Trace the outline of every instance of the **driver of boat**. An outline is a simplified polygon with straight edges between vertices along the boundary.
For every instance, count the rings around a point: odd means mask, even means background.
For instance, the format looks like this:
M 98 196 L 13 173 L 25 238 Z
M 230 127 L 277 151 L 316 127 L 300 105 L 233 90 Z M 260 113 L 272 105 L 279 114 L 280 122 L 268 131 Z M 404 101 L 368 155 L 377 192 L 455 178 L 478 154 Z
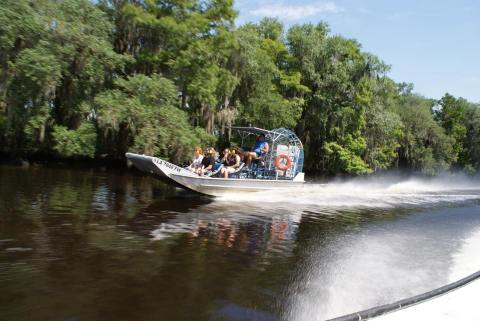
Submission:
M 258 159 L 266 154 L 269 150 L 269 146 L 265 139 L 265 135 L 262 133 L 257 136 L 255 144 L 251 152 L 246 152 L 246 165 L 249 166 L 253 160 L 254 160 Z
M 203 159 L 203 152 L 201 148 L 200 147 L 196 147 L 194 150 L 194 153 L 192 159 L 192 163 L 186 168 L 189 170 L 193 172 L 194 172 L 201 167 L 201 163 Z
M 201 162 L 201 167 L 194 172 L 198 174 L 202 176 L 206 173 L 213 170 L 213 166 L 215 165 L 215 158 L 216 152 L 214 148 L 208 148 L 206 152 L 206 154 L 203 158 Z
M 228 178 L 228 175 L 235 172 L 235 171 L 240 165 L 240 160 L 241 162 L 240 156 L 236 153 L 235 149 L 225 149 L 221 161 L 224 165 L 221 169 L 220 173 L 224 178 Z

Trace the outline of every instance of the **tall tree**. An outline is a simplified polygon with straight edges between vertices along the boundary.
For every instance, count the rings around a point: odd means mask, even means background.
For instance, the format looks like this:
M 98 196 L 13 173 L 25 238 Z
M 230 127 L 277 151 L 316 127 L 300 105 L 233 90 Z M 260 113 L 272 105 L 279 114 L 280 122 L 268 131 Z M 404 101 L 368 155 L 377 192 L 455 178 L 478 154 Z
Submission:
M 469 103 L 466 107 L 464 113 L 464 117 L 462 123 L 465 127 L 467 131 L 465 137 L 464 146 L 462 157 L 465 163 L 464 169 L 468 172 L 473 173 L 480 170 L 480 105 L 477 105 Z
M 432 108 L 436 101 L 412 94 L 405 94 L 400 97 L 400 103 L 397 112 L 402 119 L 404 126 L 404 133 L 401 140 L 400 157 L 400 161 L 402 165 L 408 168 L 421 171 L 428 175 L 434 175 L 440 172 L 447 170 L 455 159 L 456 155 L 453 149 L 454 139 L 446 135 L 444 130 L 434 119 Z
M 357 41 L 332 34 L 325 23 L 296 25 L 285 31 L 281 21 L 268 18 L 236 28 L 234 22 L 236 15 L 232 0 L 61 0 L 4 0 L 0 9 L 0 152 L 28 155 L 42 153 L 47 156 L 76 157 L 95 157 L 101 155 L 123 160 L 125 151 L 131 150 L 165 157 L 175 161 L 184 161 L 194 145 L 213 144 L 215 133 L 221 144 L 228 142 L 230 125 L 251 125 L 269 128 L 282 127 L 295 128 L 304 143 L 306 154 L 305 169 L 326 174 L 360 174 L 387 169 L 397 166 L 433 174 L 452 167 L 474 172 L 480 168 L 480 119 L 478 106 L 448 94 L 436 101 L 414 94 L 412 84 L 397 84 L 385 74 L 390 68 L 377 57 L 364 51 Z
M 283 25 L 274 19 L 263 19 L 260 23 L 243 25 L 236 33 L 236 38 L 238 42 L 238 47 L 231 57 L 231 64 L 233 72 L 238 77 L 240 82 L 234 93 L 233 102 L 237 104 L 241 111 L 241 122 L 246 125 L 250 124 L 266 128 L 289 127 L 294 128 L 301 114 L 301 109 L 304 102 L 303 97 L 310 89 L 301 84 L 301 74 L 291 66 L 292 57 L 289 53 L 286 45 L 283 41 Z
M 235 16 L 232 0 L 217 0 L 203 1 L 191 0 L 145 1 L 101 1 L 101 5 L 111 16 L 116 25 L 115 44 L 117 51 L 129 54 L 136 59 L 131 71 L 148 74 L 161 73 L 175 81 L 182 98 L 181 108 L 189 110 L 194 123 L 205 127 L 208 132 L 213 132 L 216 113 L 229 108 L 230 97 L 237 82 L 236 77 L 230 73 L 226 65 L 230 53 L 234 46 L 232 30 Z
M 398 153 L 400 146 L 400 142 L 404 135 L 404 125 L 400 116 L 394 111 L 399 102 L 398 86 L 392 80 L 387 77 L 383 77 L 376 79 L 371 79 L 372 93 L 371 101 L 367 105 L 365 117 L 366 117 L 366 125 L 362 131 L 367 143 L 364 156 L 365 160 L 374 171 L 389 169 L 398 159 Z
M 36 3 L 36 5 L 26 0 L 5 0 L 0 8 L 0 118 L 1 128 L 0 144 L 3 150 L 11 152 L 16 152 L 22 148 L 23 126 L 26 120 L 25 114 L 23 111 L 23 106 L 17 107 L 16 98 L 16 93 L 12 88 L 12 84 L 15 80 L 16 72 L 15 64 L 21 52 L 26 49 L 34 47 L 45 34 L 46 18 L 38 11 L 38 7 L 42 7 L 43 2 Z M 40 78 L 39 83 L 43 82 Z M 28 95 L 21 95 L 24 97 Z
M 312 169 L 326 172 L 367 173 L 370 169 L 363 159 L 366 146 L 366 142 L 362 134 L 365 124 L 365 110 L 371 102 L 372 87 L 369 79 L 386 72 L 387 67 L 372 55 L 361 52 L 360 46 L 356 41 L 343 38 L 339 36 L 328 36 L 329 30 L 325 24 L 293 26 L 287 34 L 288 44 L 292 54 L 296 68 L 301 72 L 304 78 L 303 84 L 311 90 L 305 99 L 305 106 L 301 120 L 298 126 L 298 131 L 306 142 L 307 167 Z
M 464 143 L 466 138 L 467 130 L 462 121 L 464 120 L 465 114 L 465 110 L 467 103 L 464 99 L 458 99 L 447 93 L 439 100 L 435 110 L 434 109 L 435 118 L 444 129 L 447 135 L 453 138 L 453 150 L 455 154 L 454 164 L 463 167 L 467 165 L 468 161 L 464 152 Z
M 189 126 L 187 113 L 176 106 L 178 101 L 174 84 L 169 80 L 155 74 L 150 77 L 143 75 L 132 76 L 127 79 L 119 79 L 114 82 L 116 88 L 99 94 L 95 97 L 94 105 L 103 148 L 102 152 L 110 154 L 116 158 L 121 158 L 128 151 L 138 152 L 143 154 L 159 156 L 177 162 L 187 161 L 194 147 L 213 143 L 214 139 L 202 129 Z
M 13 45 L 4 58 L 8 69 L 2 69 L 2 75 L 6 75 L 3 95 L 8 102 L 7 115 L 13 115 L 8 117 L 7 128 L 13 128 L 14 136 L 9 141 L 19 150 L 24 149 L 35 151 L 41 148 L 54 148 L 55 141 L 46 139 L 56 130 L 57 126 L 62 126 L 69 130 L 81 129 L 91 131 L 94 136 L 94 127 L 89 125 L 81 126 L 91 115 L 91 110 L 85 109 L 88 105 L 83 102 L 93 97 L 104 85 L 111 73 L 122 65 L 124 58 L 113 51 L 110 41 L 110 37 L 113 27 L 106 18 L 105 14 L 88 0 L 68 0 L 64 1 L 42 0 L 34 2 L 29 1 L 7 2 L 0 10 L 0 17 L 16 16 L 17 11 L 22 13 L 22 21 L 17 21 L 19 26 L 13 28 L 8 24 L 0 27 L 7 29 L 4 46 Z M 84 155 L 93 155 L 89 149 Z M 67 137 L 75 137 L 74 133 Z

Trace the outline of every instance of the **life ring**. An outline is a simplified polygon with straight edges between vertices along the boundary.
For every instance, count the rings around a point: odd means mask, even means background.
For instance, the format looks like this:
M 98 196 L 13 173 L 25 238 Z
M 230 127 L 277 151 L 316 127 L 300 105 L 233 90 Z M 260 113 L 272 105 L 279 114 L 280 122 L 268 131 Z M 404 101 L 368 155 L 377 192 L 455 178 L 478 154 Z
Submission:
M 284 154 L 280 154 L 282 155 L 278 155 L 275 159 L 275 165 L 279 170 L 284 171 L 288 170 L 291 167 L 292 163 L 291 158 Z

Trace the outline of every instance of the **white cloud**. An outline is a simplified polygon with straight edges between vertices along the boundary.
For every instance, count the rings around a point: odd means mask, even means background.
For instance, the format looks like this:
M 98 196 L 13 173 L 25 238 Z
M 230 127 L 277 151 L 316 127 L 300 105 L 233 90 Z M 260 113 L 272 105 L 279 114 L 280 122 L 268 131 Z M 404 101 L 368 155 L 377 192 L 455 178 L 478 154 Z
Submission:
M 332 12 L 337 12 L 342 11 L 332 2 L 315 2 L 310 4 L 300 5 L 290 5 L 281 3 L 277 3 L 265 4 L 254 10 L 250 11 L 250 14 L 257 16 L 277 17 L 281 19 L 292 20 L 299 20 L 308 17 L 317 15 L 321 13 Z

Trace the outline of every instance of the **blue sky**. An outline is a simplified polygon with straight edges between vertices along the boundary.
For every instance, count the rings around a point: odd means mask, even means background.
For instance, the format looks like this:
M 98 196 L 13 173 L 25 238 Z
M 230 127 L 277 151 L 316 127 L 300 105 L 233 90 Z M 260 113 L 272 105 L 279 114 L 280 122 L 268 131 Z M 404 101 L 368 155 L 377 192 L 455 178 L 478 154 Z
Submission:
M 325 21 L 329 24 L 333 34 L 339 34 L 345 37 L 357 39 L 362 45 L 364 50 L 373 53 L 393 67 L 388 75 L 398 82 L 412 82 L 415 86 L 415 91 L 425 96 L 438 99 L 446 92 L 463 97 L 473 102 L 480 102 L 480 0 L 438 0 L 407 0 L 399 1 L 377 0 L 309 0 L 305 1 L 243 0 L 236 0 L 235 7 L 239 14 L 237 25 L 250 21 L 255 22 L 265 16 L 278 17 L 287 27 L 296 24 Z

